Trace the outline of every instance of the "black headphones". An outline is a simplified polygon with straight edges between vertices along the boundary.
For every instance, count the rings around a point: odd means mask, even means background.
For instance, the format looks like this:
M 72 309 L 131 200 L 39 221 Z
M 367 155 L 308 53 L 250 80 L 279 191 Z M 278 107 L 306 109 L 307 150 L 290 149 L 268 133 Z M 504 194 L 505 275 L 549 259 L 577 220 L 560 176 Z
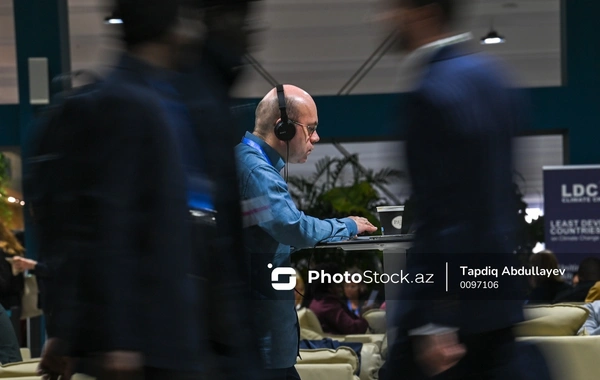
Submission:
M 284 89 L 282 84 L 278 84 L 276 87 L 281 119 L 275 126 L 274 131 L 276 137 L 280 140 L 287 142 L 293 139 L 295 135 L 296 131 L 296 127 L 294 123 L 290 122 L 287 115 L 286 108 Z

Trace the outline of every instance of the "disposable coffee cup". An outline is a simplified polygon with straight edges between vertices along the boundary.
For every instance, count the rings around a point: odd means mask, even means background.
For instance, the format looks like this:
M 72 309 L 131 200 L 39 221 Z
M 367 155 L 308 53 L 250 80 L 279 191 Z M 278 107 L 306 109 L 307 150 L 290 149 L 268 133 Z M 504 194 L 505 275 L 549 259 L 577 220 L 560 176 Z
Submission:
M 382 235 L 394 235 L 401 234 L 402 224 L 403 220 L 404 206 L 381 206 L 376 208 L 379 216 L 382 230 Z

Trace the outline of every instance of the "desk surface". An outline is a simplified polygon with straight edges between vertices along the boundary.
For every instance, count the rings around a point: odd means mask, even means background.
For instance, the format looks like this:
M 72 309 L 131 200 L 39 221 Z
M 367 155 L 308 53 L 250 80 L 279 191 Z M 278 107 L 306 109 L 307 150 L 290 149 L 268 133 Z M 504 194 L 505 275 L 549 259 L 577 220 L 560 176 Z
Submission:
M 387 236 L 383 235 L 367 236 L 361 236 L 348 240 L 344 241 L 320 243 L 315 248 L 325 248 L 338 247 L 347 250 L 383 249 L 391 249 L 400 246 L 405 246 L 414 240 L 414 234 L 407 234 L 405 235 L 391 235 Z

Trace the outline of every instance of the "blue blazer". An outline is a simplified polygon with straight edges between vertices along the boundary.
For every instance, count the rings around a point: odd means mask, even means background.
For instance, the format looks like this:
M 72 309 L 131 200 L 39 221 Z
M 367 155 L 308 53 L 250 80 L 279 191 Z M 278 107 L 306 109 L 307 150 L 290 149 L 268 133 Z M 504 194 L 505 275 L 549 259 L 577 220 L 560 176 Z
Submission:
M 147 78 L 157 74 L 151 67 L 125 55 L 115 70 L 90 93 L 70 96 L 45 122 L 59 126 L 56 131 L 63 143 L 63 158 L 55 173 L 57 187 L 48 216 L 36 225 L 40 261 L 50 264 L 50 275 L 46 283 L 45 308 L 49 335 L 68 340 L 73 356 L 115 350 L 134 350 L 144 353 L 148 365 L 159 368 L 185 370 L 198 370 L 205 340 L 200 329 L 198 287 L 190 273 L 192 259 L 191 234 L 187 204 L 185 173 L 158 96 L 148 87 Z

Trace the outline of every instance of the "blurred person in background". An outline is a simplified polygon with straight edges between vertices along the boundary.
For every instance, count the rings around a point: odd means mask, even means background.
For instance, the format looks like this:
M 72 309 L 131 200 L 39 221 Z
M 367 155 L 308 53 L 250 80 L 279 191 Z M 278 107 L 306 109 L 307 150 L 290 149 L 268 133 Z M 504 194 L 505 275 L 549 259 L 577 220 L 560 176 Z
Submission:
M 590 289 L 586 297 L 585 302 L 588 303 L 595 301 L 600 300 L 600 281 L 597 281 Z
M 415 242 L 407 256 L 407 272 L 440 274 L 434 285 L 402 284 L 400 305 L 393 322 L 399 332 L 391 348 L 382 377 L 391 379 L 401 374 L 407 379 L 439 378 L 443 379 L 546 378 L 542 359 L 536 350 L 517 353 L 511 326 L 523 320 L 522 304 L 517 293 L 520 287 L 508 280 L 496 291 L 466 293 L 460 289 L 444 292 L 442 282 L 444 263 L 461 254 L 461 264 L 473 267 L 488 265 L 501 268 L 512 263 L 514 223 L 516 212 L 512 182 L 512 137 L 521 126 L 523 113 L 501 65 L 482 54 L 476 54 L 470 46 L 471 34 L 453 34 L 459 0 L 391 0 L 392 9 L 388 15 L 392 26 L 397 32 L 399 47 L 408 54 L 403 65 L 415 81 L 407 96 L 406 113 L 398 118 L 406 122 L 406 158 L 412 184 L 414 211 Z M 540 370 L 531 355 L 542 362 Z
M 244 334 L 243 301 L 248 299 L 247 262 L 241 258 L 241 216 L 232 142 L 227 140 L 230 133 L 228 91 L 238 71 L 241 51 L 231 52 L 221 34 L 210 28 L 218 19 L 245 22 L 248 1 L 117 0 L 116 11 L 123 21 L 123 41 L 127 47 L 116 68 L 90 92 L 74 92 L 42 122 L 59 132 L 52 138 L 62 143 L 59 159 L 52 166 L 57 179 L 54 198 L 35 193 L 40 187 L 34 180 L 28 186 L 42 262 L 53 262 L 45 299 L 49 340 L 44 349 L 39 371 L 49 378 L 62 374 L 66 380 L 75 369 L 99 378 L 195 379 L 202 375 L 217 378 L 225 360 L 229 360 L 230 372 L 243 371 L 251 377 L 250 341 Z M 208 325 L 219 318 L 230 323 L 237 339 L 218 325 Z M 217 339 L 208 335 L 211 328 L 227 338 Z M 217 275 L 207 273 L 206 265 L 215 265 Z M 238 274 L 234 279 L 224 281 L 218 275 Z M 224 251 L 225 258 L 211 259 Z M 228 150 L 233 158 L 226 160 Z M 207 62 L 227 62 L 222 65 Z M 216 316 L 210 310 L 223 314 Z
M 335 283 L 330 283 L 323 281 L 316 281 L 309 285 L 309 296 L 310 300 L 309 307 L 315 314 L 319 320 L 322 328 L 325 333 L 340 335 L 357 334 L 365 334 L 368 328 L 368 322 L 353 312 L 347 307 L 343 296 L 344 292 L 342 285 Z M 324 263 L 316 265 L 314 270 L 320 273 L 324 273 L 331 276 L 341 273 L 338 266 L 333 263 Z
M 19 342 L 7 311 L 0 304 L 0 364 L 3 365 L 11 363 L 20 362 L 23 360 L 21 355 Z
M 554 275 L 550 277 L 544 276 L 532 276 L 530 279 L 530 283 L 532 290 L 529 296 L 528 303 L 551 303 L 558 293 L 570 290 L 571 288 L 560 275 Z M 552 270 L 559 269 L 556 257 L 551 251 L 542 251 L 530 256 L 530 263 L 531 267 L 537 267 L 541 269 Z
M 6 225 L 0 220 L 0 303 L 5 309 L 18 314 L 20 309 L 21 305 L 21 301 L 24 289 L 24 278 L 22 272 L 13 269 L 13 262 L 22 258 L 25 253 L 25 249 Z M 16 318 L 19 319 L 17 314 Z
M 365 312 L 378 306 L 374 303 L 369 305 L 369 301 L 367 298 L 368 289 L 365 283 L 345 282 L 343 285 L 344 296 L 346 300 L 346 304 L 349 310 L 357 316 L 361 316 Z M 352 268 L 348 270 L 349 275 L 358 274 L 363 275 L 363 271 L 357 268 Z
M 589 310 L 589 314 L 586 320 L 578 332 L 578 334 L 582 334 L 585 332 L 586 335 L 600 335 L 600 301 L 592 301 L 582 305 Z
M 564 290 L 557 294 L 551 303 L 572 302 L 584 302 L 590 290 L 595 284 L 596 282 L 600 281 L 600 258 L 594 256 L 585 258 L 580 262 L 577 274 L 577 281 L 572 288 Z
M 323 220 L 306 215 L 297 208 L 290 195 L 287 184 L 280 173 L 286 164 L 305 163 L 319 138 L 317 130 L 318 120 L 316 103 L 307 92 L 293 85 L 279 85 L 266 94 L 257 107 L 253 134 L 247 132 L 235 149 L 238 166 L 239 186 L 242 198 L 248 207 L 245 211 L 248 215 L 244 243 L 251 256 L 252 286 L 253 297 L 252 314 L 263 370 L 260 377 L 266 379 L 299 379 L 295 366 L 299 350 L 299 327 L 295 305 L 293 290 L 276 290 L 271 282 L 272 270 L 290 268 L 291 248 L 300 249 L 314 246 L 322 242 L 344 240 L 364 232 L 373 232 L 377 229 L 365 218 L 352 216 L 347 218 Z M 286 128 L 275 128 L 281 122 Z M 283 114 L 280 104 L 286 109 Z

